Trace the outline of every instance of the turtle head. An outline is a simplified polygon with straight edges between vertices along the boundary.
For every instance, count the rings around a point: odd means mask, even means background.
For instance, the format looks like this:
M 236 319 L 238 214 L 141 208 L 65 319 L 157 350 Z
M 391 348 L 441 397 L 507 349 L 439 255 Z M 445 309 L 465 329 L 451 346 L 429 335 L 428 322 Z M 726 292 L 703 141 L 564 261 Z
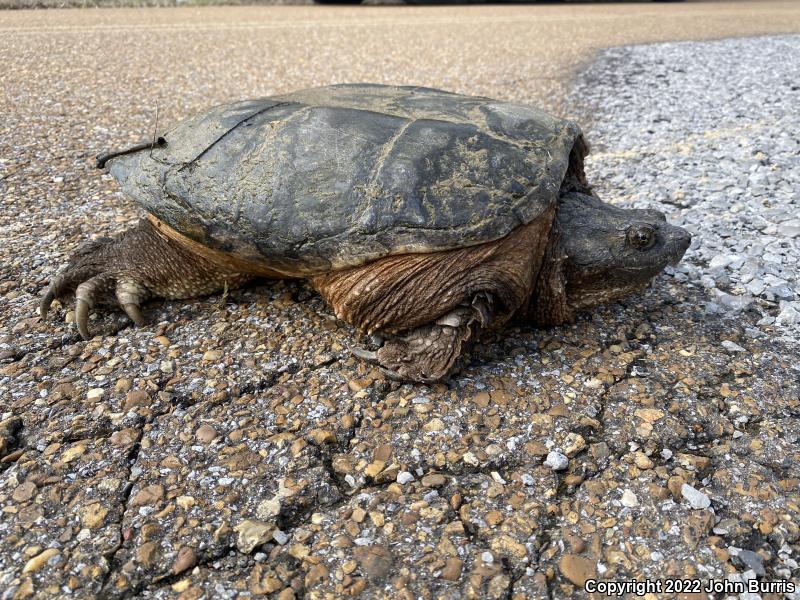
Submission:
M 685 229 L 669 225 L 661 212 L 653 210 L 628 210 L 607 204 L 594 196 L 572 192 L 562 195 L 556 213 L 562 248 L 566 256 L 562 272 L 566 281 L 567 303 L 571 309 L 577 310 L 616 300 L 641 289 L 666 266 L 678 263 L 690 245 L 691 236 Z

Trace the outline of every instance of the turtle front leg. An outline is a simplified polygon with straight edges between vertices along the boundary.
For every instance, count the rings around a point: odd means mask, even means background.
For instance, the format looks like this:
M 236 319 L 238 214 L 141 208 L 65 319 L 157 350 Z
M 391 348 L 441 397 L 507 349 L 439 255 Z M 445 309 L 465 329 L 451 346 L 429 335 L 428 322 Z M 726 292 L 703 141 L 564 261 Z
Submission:
M 146 324 L 141 312 L 141 303 L 153 298 L 180 299 L 209 294 L 224 288 L 238 286 L 253 278 L 252 274 L 231 271 L 195 254 L 157 230 L 148 220 L 142 220 L 135 228 L 125 231 L 113 238 L 104 237 L 85 244 L 78 248 L 71 258 L 67 267 L 54 278 L 43 296 L 40 307 L 41 316 L 45 318 L 53 300 L 68 301 L 75 298 L 75 319 L 81 336 L 87 340 L 91 337 L 88 330 L 89 310 L 98 305 L 118 303 L 137 327 Z
M 434 322 L 411 330 L 401 335 L 389 337 L 380 349 L 375 352 L 353 349 L 354 354 L 377 364 L 391 377 L 400 380 L 408 380 L 426 383 L 434 383 L 444 380 L 450 374 L 459 358 L 480 330 L 489 326 L 492 313 L 491 298 L 482 294 L 475 297 L 470 305 L 459 306 Z

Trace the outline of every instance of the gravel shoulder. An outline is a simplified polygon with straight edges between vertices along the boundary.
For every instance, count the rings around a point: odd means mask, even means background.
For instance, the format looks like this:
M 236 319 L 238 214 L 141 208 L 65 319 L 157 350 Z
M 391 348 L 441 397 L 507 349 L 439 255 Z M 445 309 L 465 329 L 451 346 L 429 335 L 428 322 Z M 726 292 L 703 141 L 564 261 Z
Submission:
M 534 13 L 506 12 L 507 21 L 452 24 L 448 12 L 428 26 L 336 25 L 280 24 L 298 14 L 280 11 L 260 29 L 237 18 L 184 27 L 159 12 L 160 23 L 94 21 L 81 29 L 80 21 L 37 29 L 2 15 L 0 50 L 11 59 L 1 73 L 5 119 L 0 120 L 0 223 L 10 241 L 0 249 L 0 598 L 323 598 L 350 595 L 368 598 L 581 598 L 586 578 L 699 577 L 737 581 L 799 579 L 800 391 L 794 324 L 780 316 L 797 301 L 797 240 L 785 226 L 796 215 L 797 145 L 797 35 L 607 49 L 579 75 L 571 104 L 564 106 L 566 62 L 530 54 L 523 35 Z M 268 282 L 191 302 L 156 302 L 147 307 L 152 326 L 135 330 L 117 313 L 102 313 L 90 323 L 96 339 L 81 342 L 65 310 L 45 324 L 34 313 L 41 289 L 80 240 L 121 230 L 137 219 L 134 207 L 89 162 L 99 151 L 137 141 L 150 129 L 156 99 L 166 122 L 230 96 L 258 95 L 340 80 L 408 81 L 540 103 L 557 112 L 593 115 L 589 134 L 596 152 L 588 168 L 600 194 L 620 204 L 658 206 L 696 235 L 685 262 L 640 296 L 585 314 L 574 325 L 541 331 L 516 326 L 482 339 L 465 370 L 445 386 L 398 385 L 348 355 L 353 333 L 304 284 Z M 593 46 L 577 44 L 567 60 L 583 60 Z M 480 40 L 493 39 L 496 52 L 486 53 Z M 494 26 L 520 35 L 491 36 Z M 764 289 L 747 288 L 758 277 Z
M 682 263 L 671 273 L 679 280 L 703 289 L 710 299 L 705 305 L 706 314 L 737 318 L 745 311 L 758 318 L 757 327 L 748 329 L 748 337 L 773 337 L 797 346 L 800 336 L 800 190 L 800 140 L 798 136 L 800 93 L 800 37 L 789 36 L 699 43 L 672 43 L 602 51 L 599 59 L 604 68 L 592 67 L 580 80 L 574 97 L 594 114 L 591 136 L 598 141 L 586 169 L 599 174 L 596 186 L 602 197 L 616 198 L 632 208 L 656 207 L 694 234 L 694 242 Z

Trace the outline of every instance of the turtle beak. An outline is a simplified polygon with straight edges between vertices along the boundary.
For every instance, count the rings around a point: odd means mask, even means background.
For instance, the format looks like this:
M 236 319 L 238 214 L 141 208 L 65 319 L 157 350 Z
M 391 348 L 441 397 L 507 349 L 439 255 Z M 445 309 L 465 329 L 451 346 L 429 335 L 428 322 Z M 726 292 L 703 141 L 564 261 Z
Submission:
M 670 257 L 669 264 L 673 266 L 678 264 L 691 244 L 692 237 L 690 233 L 681 227 L 669 226 L 670 230 L 668 236 L 667 251 Z

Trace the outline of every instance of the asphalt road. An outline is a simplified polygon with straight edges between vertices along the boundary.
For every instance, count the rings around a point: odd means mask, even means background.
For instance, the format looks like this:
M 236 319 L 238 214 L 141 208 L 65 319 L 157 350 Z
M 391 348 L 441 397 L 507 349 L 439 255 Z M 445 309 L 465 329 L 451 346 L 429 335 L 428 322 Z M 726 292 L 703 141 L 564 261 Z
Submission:
M 800 2 L 721 3 L 427 7 L 256 7 L 18 11 L 0 13 L 0 420 L 0 589 L 7 598 L 99 597 L 217 598 L 274 593 L 284 600 L 299 596 L 569 598 L 589 575 L 628 578 L 643 572 L 684 577 L 766 567 L 776 577 L 779 553 L 798 552 L 796 432 L 792 433 L 799 398 L 791 354 L 772 342 L 747 339 L 742 324 L 711 319 L 702 310 L 703 292 L 666 277 L 632 301 L 599 309 L 575 325 L 542 332 L 516 326 L 490 337 L 473 351 L 474 359 L 449 386 L 398 386 L 349 355 L 353 331 L 337 323 L 322 301 L 301 284 L 265 283 L 220 297 L 147 305 L 148 328 L 134 329 L 117 313 L 103 312 L 89 324 L 97 338 L 84 343 L 59 308 L 45 323 L 35 313 L 41 290 L 82 240 L 119 231 L 137 220 L 136 209 L 93 164 L 94 154 L 150 138 L 158 105 L 161 127 L 218 102 L 346 81 L 418 84 L 532 103 L 591 122 L 591 113 L 566 100 L 572 75 L 601 46 L 800 31 Z M 552 448 L 568 458 L 566 470 L 556 471 L 542 463 Z M 747 346 L 747 353 L 730 354 L 723 339 Z

